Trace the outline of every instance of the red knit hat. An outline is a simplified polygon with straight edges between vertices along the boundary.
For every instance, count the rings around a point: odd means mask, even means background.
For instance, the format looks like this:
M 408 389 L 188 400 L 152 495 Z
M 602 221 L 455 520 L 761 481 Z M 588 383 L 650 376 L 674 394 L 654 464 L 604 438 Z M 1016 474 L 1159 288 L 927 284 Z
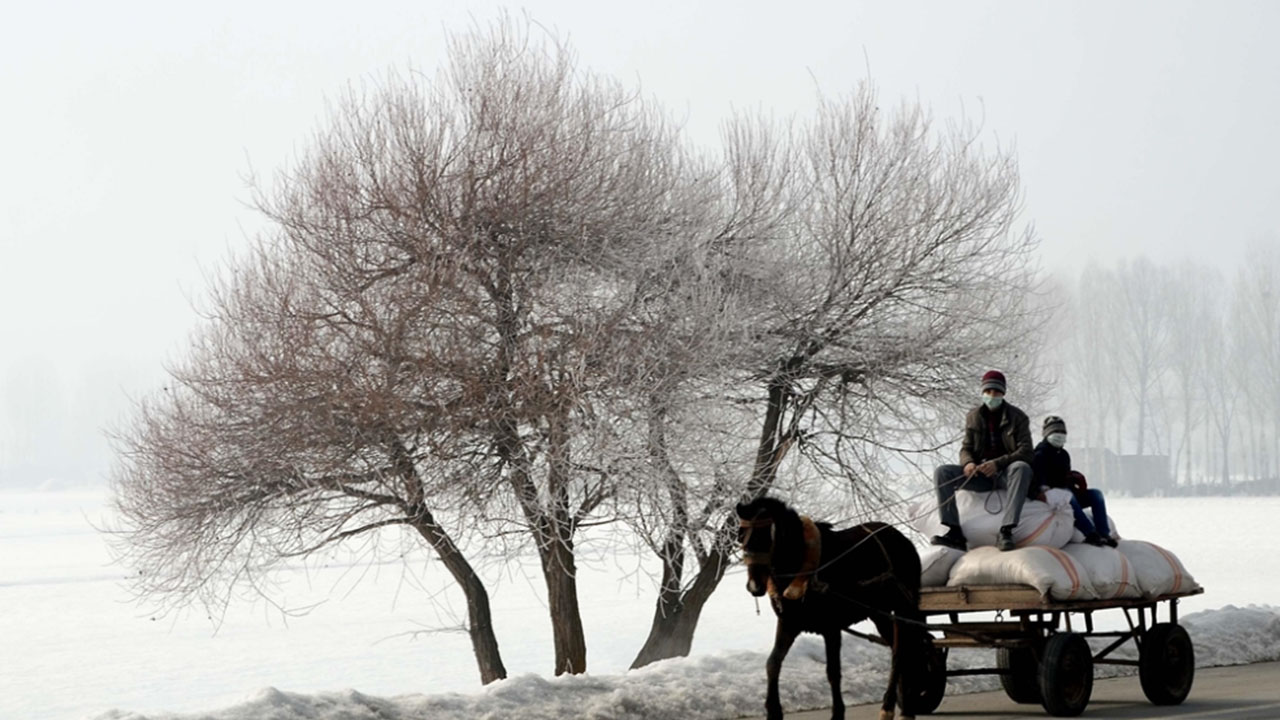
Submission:
M 982 391 L 991 390 L 997 390 L 1002 393 L 1006 393 L 1006 380 L 1004 375 L 1000 372 L 996 370 L 987 371 L 982 377 L 981 388 Z

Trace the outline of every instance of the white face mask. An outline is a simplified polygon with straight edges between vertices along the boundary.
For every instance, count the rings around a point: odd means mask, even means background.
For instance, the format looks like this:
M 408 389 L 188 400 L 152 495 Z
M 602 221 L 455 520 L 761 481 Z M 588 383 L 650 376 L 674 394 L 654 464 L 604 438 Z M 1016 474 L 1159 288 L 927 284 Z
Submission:
M 1047 442 L 1057 448 L 1062 448 L 1065 444 L 1067 436 L 1065 433 L 1052 433 L 1045 438 Z
M 982 400 L 989 410 L 993 411 L 999 408 L 1003 402 L 1003 397 L 1001 396 L 983 394 Z

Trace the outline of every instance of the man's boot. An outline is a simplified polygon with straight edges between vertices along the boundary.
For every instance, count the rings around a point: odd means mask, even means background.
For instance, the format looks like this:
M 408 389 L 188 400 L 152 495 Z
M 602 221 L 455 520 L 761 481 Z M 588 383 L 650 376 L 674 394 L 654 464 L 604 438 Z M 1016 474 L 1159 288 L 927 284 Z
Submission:
M 998 550 L 1005 551 L 1015 550 L 1017 546 L 1013 538 L 1012 533 L 1015 526 L 1011 525 L 1007 525 L 1000 528 L 996 543 Z
M 967 548 L 967 541 L 960 527 L 948 525 L 948 531 L 942 535 L 932 536 L 931 541 L 932 545 L 942 546 L 952 548 L 964 552 Z

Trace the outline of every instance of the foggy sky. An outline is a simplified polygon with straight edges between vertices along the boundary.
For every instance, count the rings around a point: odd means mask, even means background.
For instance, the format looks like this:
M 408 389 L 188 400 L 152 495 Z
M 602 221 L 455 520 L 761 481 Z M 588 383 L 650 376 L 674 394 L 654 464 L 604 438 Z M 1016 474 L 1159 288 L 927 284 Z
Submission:
M 390 70 L 433 72 L 442 56 L 444 33 L 494 18 L 497 2 L 406 1 L 257 3 L 233 0 L 203 6 L 125 0 L 115 3 L 25 4 L 7 9 L 0 30 L 0 435 L 0 487 L 57 477 L 73 482 L 102 477 L 108 457 L 100 429 L 127 409 L 126 398 L 154 387 L 197 319 L 191 305 L 201 297 L 205 277 L 256 232 L 260 222 L 247 207 L 246 176 L 267 177 L 302 148 L 326 116 L 326 102 L 351 84 L 374 82 Z M 1185 258 L 1235 269 L 1249 243 L 1280 243 L 1280 41 L 1280 2 L 791 2 L 783 13 L 775 2 L 649 2 L 618 9 L 611 3 L 539 0 L 512 6 L 571 41 L 586 68 L 616 76 L 670 106 L 699 142 L 715 143 L 718 123 L 735 107 L 803 114 L 813 107 L 816 88 L 836 94 L 870 78 L 887 104 L 906 96 L 931 106 L 939 123 L 962 116 L 982 126 L 984 143 L 1016 147 L 1023 180 L 1024 220 L 1035 224 L 1046 270 L 1078 270 L 1087 259 Z

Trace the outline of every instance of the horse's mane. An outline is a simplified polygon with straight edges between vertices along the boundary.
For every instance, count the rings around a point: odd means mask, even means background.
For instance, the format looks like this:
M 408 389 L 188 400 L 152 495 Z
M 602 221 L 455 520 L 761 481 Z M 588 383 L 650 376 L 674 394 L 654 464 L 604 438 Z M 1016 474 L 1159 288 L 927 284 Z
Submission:
M 785 502 L 780 499 L 770 496 L 763 496 L 750 502 L 739 506 L 738 513 L 743 519 L 750 519 L 763 510 L 766 514 L 777 519 L 795 517 L 798 523 L 800 515 Z M 830 522 L 822 521 L 815 521 L 815 525 L 822 529 L 830 530 L 834 527 Z

